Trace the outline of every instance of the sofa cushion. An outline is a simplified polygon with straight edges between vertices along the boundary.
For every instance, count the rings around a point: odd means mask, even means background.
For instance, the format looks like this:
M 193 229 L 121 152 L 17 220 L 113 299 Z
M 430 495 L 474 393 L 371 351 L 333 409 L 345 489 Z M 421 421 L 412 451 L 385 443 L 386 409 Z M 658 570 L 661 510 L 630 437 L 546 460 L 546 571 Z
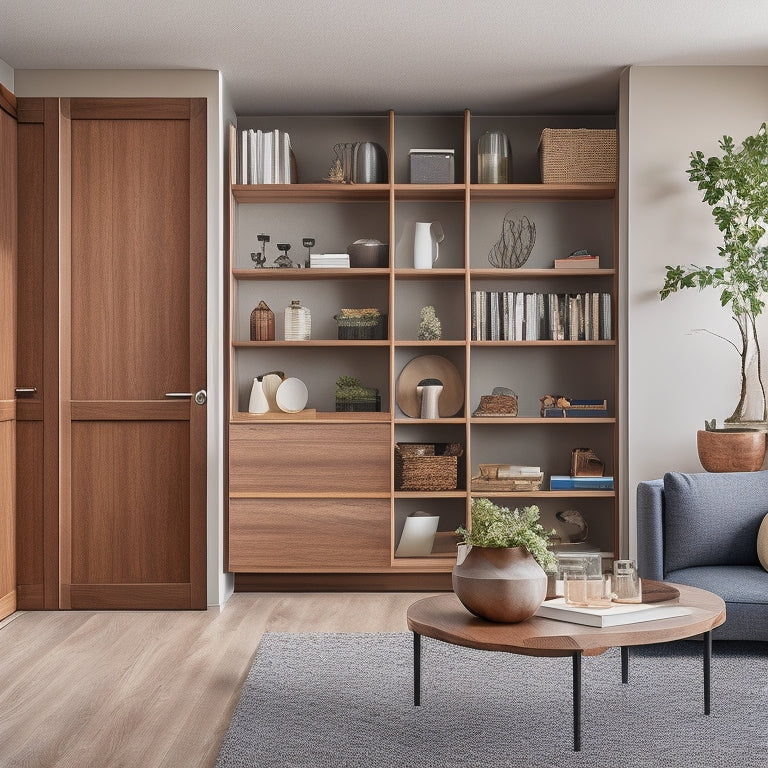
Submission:
M 758 558 L 763 568 L 768 572 L 768 513 L 763 519 L 759 529 L 757 541 L 757 550 Z
M 768 512 L 768 471 L 730 473 L 688 473 L 671 472 L 664 475 L 664 549 L 665 573 L 689 567 L 725 565 L 759 565 L 757 553 L 757 537 L 761 522 Z

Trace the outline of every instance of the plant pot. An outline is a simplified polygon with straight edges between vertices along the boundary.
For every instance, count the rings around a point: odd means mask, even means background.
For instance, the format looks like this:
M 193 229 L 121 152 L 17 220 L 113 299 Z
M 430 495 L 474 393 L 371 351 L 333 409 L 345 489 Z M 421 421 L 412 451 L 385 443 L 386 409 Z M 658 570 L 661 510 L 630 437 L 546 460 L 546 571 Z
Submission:
M 762 468 L 766 451 L 766 433 L 760 430 L 749 428 L 702 430 L 697 431 L 697 445 L 699 458 L 703 468 L 709 472 L 757 471 Z
M 545 599 L 547 587 L 547 577 L 543 569 L 524 547 L 505 548 L 489 548 L 472 546 L 462 563 L 455 566 L 452 575 L 453 589 L 462 604 L 472 613 L 481 618 L 500 623 L 518 623 L 530 618 Z

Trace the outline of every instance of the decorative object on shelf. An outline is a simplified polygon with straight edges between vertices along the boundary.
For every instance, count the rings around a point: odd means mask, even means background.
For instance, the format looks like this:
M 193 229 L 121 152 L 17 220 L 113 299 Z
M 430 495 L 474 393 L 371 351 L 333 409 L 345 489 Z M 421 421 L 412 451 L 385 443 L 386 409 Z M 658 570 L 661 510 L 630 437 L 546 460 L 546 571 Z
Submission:
M 285 308 L 284 321 L 284 333 L 286 341 L 305 341 L 310 340 L 311 332 L 311 313 L 309 308 L 301 305 L 300 300 L 292 300 L 290 306 Z
M 431 269 L 434 263 L 438 260 L 439 254 L 439 244 L 444 240 L 444 232 L 440 222 L 416 222 L 414 230 L 414 269 Z
M 249 403 L 248 412 L 254 414 L 263 414 L 269 412 L 269 403 L 264 392 L 262 380 L 256 376 L 253 380 Z
M 599 268 L 599 256 L 592 254 L 587 249 L 581 249 L 572 252 L 567 258 L 555 258 L 552 266 L 556 269 L 595 269 Z
M 333 161 L 329 169 L 328 174 L 324 179 L 327 182 L 340 184 L 345 182 L 344 170 L 342 160 L 337 156 Z
M 357 378 L 349 376 L 341 376 L 336 380 L 335 396 L 337 412 L 381 412 L 381 398 L 378 389 L 365 386 Z
M 338 327 L 338 340 L 381 340 L 385 338 L 387 315 L 383 315 L 377 308 L 350 309 L 340 309 L 338 314 L 334 316 Z
M 768 229 L 768 164 L 764 161 L 768 154 L 768 134 L 764 122 L 755 135 L 746 137 L 739 148 L 735 146 L 732 137 L 725 135 L 718 143 L 723 154 L 705 159 L 703 151 L 692 152 L 687 172 L 689 178 L 703 194 L 703 201 L 711 206 L 715 222 L 723 237 L 723 243 L 718 252 L 724 263 L 719 266 L 667 266 L 664 284 L 659 293 L 661 300 L 682 289 L 711 287 L 720 291 L 720 302 L 737 324 L 739 342 L 726 341 L 739 352 L 741 388 L 739 400 L 733 412 L 724 422 L 749 426 L 749 422 L 766 422 L 768 415 L 765 386 L 761 376 L 761 350 L 757 333 L 757 321 L 765 309 L 765 287 L 768 282 L 768 247 L 765 236 Z
M 420 320 L 418 332 L 418 339 L 423 341 L 434 340 L 440 340 L 442 329 L 440 320 L 437 316 L 435 308 L 431 305 L 426 305 L 420 311 Z
M 570 535 L 568 544 L 582 544 L 586 542 L 589 531 L 588 524 L 579 510 L 573 509 L 568 509 L 556 512 L 555 517 L 560 521 L 568 525 L 576 527 L 576 531 Z
M 760 470 L 764 462 L 766 451 L 766 432 L 757 428 L 735 426 L 717 429 L 713 420 L 705 423 L 705 429 L 697 431 L 697 451 L 702 467 L 708 472 L 751 472 Z
M 302 239 L 302 246 L 307 248 L 307 256 L 305 262 L 305 268 L 310 268 L 311 264 L 311 249 L 316 243 L 315 239 L 310 237 L 306 237 Z
M 557 566 L 556 558 L 548 547 L 553 532 L 546 531 L 539 521 L 540 513 L 538 507 L 532 506 L 512 510 L 495 505 L 488 498 L 473 498 L 471 514 L 471 530 L 460 526 L 456 531 L 471 548 L 462 563 L 455 566 L 452 575 L 453 590 L 462 603 L 472 614 L 491 621 L 505 623 L 521 622 L 532 616 L 545 599 L 547 591 L 547 571 L 554 571 Z
M 308 400 L 308 389 L 303 381 L 295 377 L 289 377 L 282 381 L 277 389 L 276 396 L 276 403 L 280 410 L 289 413 L 298 413 L 304 409 Z
M 263 268 L 266 261 L 266 243 L 270 242 L 270 236 L 262 233 L 257 235 L 257 239 L 261 244 L 261 250 L 257 253 L 251 252 L 250 256 L 254 263 L 255 268 Z
M 420 418 L 425 419 L 439 419 L 439 399 L 443 389 L 443 384 L 439 379 L 429 378 L 419 382 L 416 389 L 417 393 L 417 397 L 421 399 L 421 407 Z
M 278 268 L 292 268 L 295 266 L 292 261 L 288 256 L 288 252 L 291 248 L 290 243 L 277 243 L 277 248 L 282 252 L 274 261 Z
M 289 133 L 279 130 L 246 129 L 240 133 L 238 177 L 241 184 L 288 184 L 297 182 L 296 160 L 291 145 Z
M 260 377 L 262 382 L 264 394 L 266 396 L 270 412 L 276 412 L 280 410 L 277 401 L 277 390 L 284 380 L 286 375 L 281 371 L 272 371 L 264 374 Z
M 478 464 L 479 474 L 472 477 L 471 482 L 471 491 L 480 491 L 509 492 L 524 491 L 528 492 L 540 490 L 544 476 L 539 466 L 499 464 Z
M 454 416 L 462 409 L 464 396 L 464 384 L 461 376 L 455 365 L 445 357 L 437 355 L 424 355 L 413 358 L 405 365 L 398 378 L 396 389 L 396 400 L 399 407 L 404 414 L 412 418 L 421 418 L 421 403 L 416 391 L 419 382 L 425 379 L 436 379 L 442 382 L 443 388 L 439 402 L 439 417 L 446 418 Z
M 515 219 L 515 211 L 511 210 L 504 216 L 500 238 L 490 250 L 488 260 L 492 267 L 510 269 L 522 267 L 528 260 L 535 244 L 536 234 L 536 226 L 525 214 Z
M 376 239 L 370 238 L 362 238 L 355 241 L 346 248 L 350 259 L 350 266 L 356 268 L 382 268 L 388 266 L 388 260 L 389 246 Z
M 608 416 L 607 403 L 606 399 L 576 399 L 563 395 L 545 395 L 540 398 L 540 416 L 547 418 L 565 418 L 569 417 L 582 418 L 602 418 Z
M 409 149 L 410 184 L 454 184 L 455 178 L 454 149 Z
M 394 454 L 394 474 L 396 491 L 430 491 L 455 490 L 458 486 L 458 460 L 463 454 L 463 446 L 459 443 L 413 444 L 396 442 Z
M 572 450 L 571 461 L 571 476 L 604 476 L 604 464 L 592 448 L 576 448 Z
M 422 511 L 417 511 L 406 517 L 403 530 L 395 553 L 395 557 L 425 557 L 431 554 L 433 545 L 439 522 L 439 516 Z
M 350 268 L 350 261 L 348 253 L 338 254 L 334 253 L 330 254 L 322 254 L 312 253 L 309 258 L 309 264 L 310 268 Z
M 473 413 L 473 416 L 517 417 L 518 413 L 518 396 L 514 391 L 506 387 L 494 387 L 490 395 L 482 395 L 478 406 Z
M 538 149 L 538 156 L 542 183 L 615 183 L 617 179 L 617 138 L 615 129 L 559 129 L 545 128 L 541 134 Z
M 370 141 L 360 141 L 353 144 L 352 170 L 351 179 L 352 183 L 362 184 L 371 183 L 386 183 L 388 178 L 387 155 L 385 150 L 378 143 Z
M 502 131 L 487 131 L 479 138 L 477 147 L 478 179 L 478 184 L 504 184 L 509 183 L 512 163 L 510 147 L 508 137 Z
M 250 315 L 250 339 L 253 341 L 270 341 L 275 340 L 275 318 L 274 314 L 266 303 L 262 299 Z

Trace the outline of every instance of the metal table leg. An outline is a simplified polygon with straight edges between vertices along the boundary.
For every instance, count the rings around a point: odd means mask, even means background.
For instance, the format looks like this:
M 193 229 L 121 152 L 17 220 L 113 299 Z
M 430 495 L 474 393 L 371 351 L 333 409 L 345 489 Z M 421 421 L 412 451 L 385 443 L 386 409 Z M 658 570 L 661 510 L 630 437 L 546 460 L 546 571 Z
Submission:
M 420 677 L 421 635 L 413 631 L 413 673 L 414 695 L 414 706 L 420 706 Z
M 629 666 L 629 646 L 621 646 L 621 656 L 622 678 L 622 684 L 628 684 Z
M 574 751 L 581 751 L 581 673 L 582 651 L 574 651 L 572 655 L 573 665 L 573 721 Z
M 712 645 L 712 638 L 711 631 L 708 631 L 703 634 L 704 648 L 703 668 L 704 676 L 704 711 L 705 715 L 710 715 L 711 683 L 711 667 Z

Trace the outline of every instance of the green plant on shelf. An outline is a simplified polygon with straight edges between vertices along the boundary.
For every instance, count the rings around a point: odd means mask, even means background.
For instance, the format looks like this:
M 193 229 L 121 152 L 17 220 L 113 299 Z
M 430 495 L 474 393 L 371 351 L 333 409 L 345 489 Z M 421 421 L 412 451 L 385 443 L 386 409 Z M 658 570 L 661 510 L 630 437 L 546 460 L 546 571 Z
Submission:
M 340 376 L 336 382 L 336 399 L 340 401 L 351 400 L 358 401 L 375 400 L 378 391 L 375 388 L 367 387 L 361 383 L 359 379 L 349 376 Z

